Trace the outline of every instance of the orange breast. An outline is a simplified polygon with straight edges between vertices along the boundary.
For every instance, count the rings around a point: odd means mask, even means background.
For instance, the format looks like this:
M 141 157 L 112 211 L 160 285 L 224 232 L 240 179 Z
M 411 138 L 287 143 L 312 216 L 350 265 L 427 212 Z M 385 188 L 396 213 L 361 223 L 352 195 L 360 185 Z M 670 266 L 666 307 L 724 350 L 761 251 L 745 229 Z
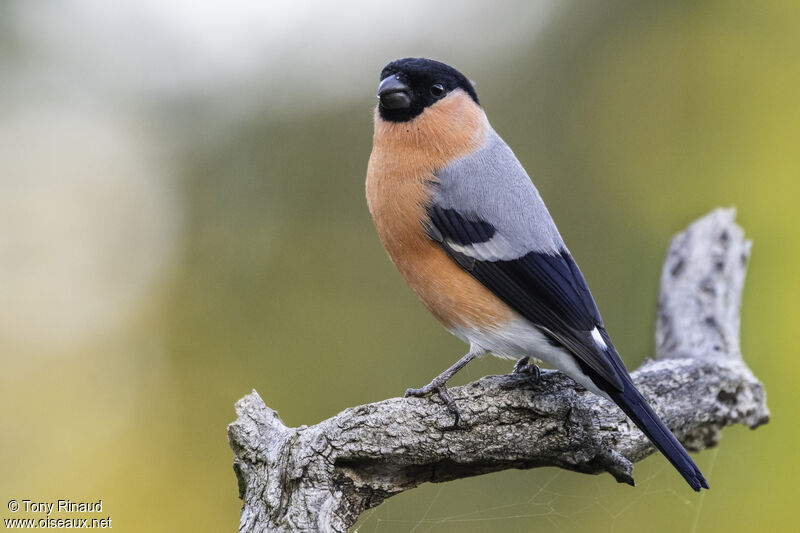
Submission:
M 382 120 L 376 110 L 373 149 L 369 162 L 366 185 L 367 201 L 378 233 L 391 259 L 412 289 L 437 319 L 450 329 L 460 326 L 490 328 L 506 323 L 511 318 L 511 310 L 482 285 L 450 259 L 442 249 L 424 233 L 431 184 L 436 180 L 434 172 L 459 157 L 474 151 L 484 141 L 487 125 L 483 111 L 463 91 L 456 91 L 427 109 L 419 116 L 407 123 L 391 123 Z

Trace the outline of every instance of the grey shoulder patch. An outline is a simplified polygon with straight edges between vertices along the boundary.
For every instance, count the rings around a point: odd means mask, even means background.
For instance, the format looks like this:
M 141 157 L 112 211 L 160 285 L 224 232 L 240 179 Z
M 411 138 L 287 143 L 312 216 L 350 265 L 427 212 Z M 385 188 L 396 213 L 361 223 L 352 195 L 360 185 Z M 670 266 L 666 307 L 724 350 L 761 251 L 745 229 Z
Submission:
M 541 197 L 525 171 L 511 150 L 501 138 L 489 126 L 484 144 L 471 154 L 458 159 L 435 173 L 438 180 L 433 192 L 433 203 L 441 209 L 454 211 L 465 217 L 478 221 L 493 227 L 495 231 L 489 240 L 455 243 L 464 255 L 484 260 L 507 260 L 520 257 L 532 251 L 553 253 L 564 247 L 561 237 Z

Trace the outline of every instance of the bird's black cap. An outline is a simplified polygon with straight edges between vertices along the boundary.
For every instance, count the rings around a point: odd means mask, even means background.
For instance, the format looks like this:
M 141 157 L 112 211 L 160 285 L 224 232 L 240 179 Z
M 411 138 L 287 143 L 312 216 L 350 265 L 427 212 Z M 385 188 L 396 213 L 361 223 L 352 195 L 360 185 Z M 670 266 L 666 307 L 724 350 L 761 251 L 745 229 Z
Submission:
M 433 104 L 454 90 L 461 89 L 469 95 L 475 103 L 479 105 L 478 97 L 472 84 L 463 74 L 446 64 L 425 58 L 404 58 L 392 62 L 385 66 L 381 73 L 378 91 L 380 117 L 390 122 L 407 122 L 421 114 L 425 108 Z

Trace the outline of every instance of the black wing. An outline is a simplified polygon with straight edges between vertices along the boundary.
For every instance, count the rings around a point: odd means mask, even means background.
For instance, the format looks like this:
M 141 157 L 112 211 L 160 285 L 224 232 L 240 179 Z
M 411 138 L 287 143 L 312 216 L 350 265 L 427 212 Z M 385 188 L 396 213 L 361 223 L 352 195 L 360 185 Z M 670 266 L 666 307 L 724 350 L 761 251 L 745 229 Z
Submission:
M 484 257 L 479 253 L 464 253 L 462 246 L 488 243 L 498 230 L 484 220 L 435 205 L 428 208 L 430 222 L 426 228 L 429 236 L 434 240 L 463 268 L 508 305 L 576 356 L 583 367 L 588 367 L 614 389 L 623 391 L 623 384 L 619 371 L 627 372 L 605 331 L 600 314 L 580 270 L 566 248 L 553 253 L 529 252 L 515 259 L 503 260 Z M 591 335 L 596 327 L 606 348 L 603 348 Z M 601 389 L 606 390 L 605 384 L 598 383 Z

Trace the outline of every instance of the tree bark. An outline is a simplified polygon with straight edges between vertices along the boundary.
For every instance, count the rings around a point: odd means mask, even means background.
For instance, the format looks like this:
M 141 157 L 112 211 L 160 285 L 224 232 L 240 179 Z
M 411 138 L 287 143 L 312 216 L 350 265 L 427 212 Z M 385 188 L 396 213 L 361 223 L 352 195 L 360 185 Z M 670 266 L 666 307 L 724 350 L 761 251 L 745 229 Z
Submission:
M 255 391 L 236 402 L 237 420 L 227 428 L 243 505 L 239 532 L 287 531 L 346 532 L 362 512 L 378 505 L 386 498 L 426 482 L 440 482 L 512 468 L 555 466 L 586 473 L 608 472 L 621 482 L 633 485 L 632 464 L 654 452 L 651 443 L 614 404 L 583 389 L 560 371 L 544 371 L 538 383 L 523 375 L 490 376 L 450 390 L 464 417 L 458 428 L 452 428 L 453 417 L 438 398 L 396 398 L 350 408 L 312 427 L 287 428 Z M 754 428 L 768 421 L 765 390 L 742 360 L 739 342 L 739 310 L 750 245 L 734 221 L 734 210 L 716 209 L 673 238 L 662 273 L 656 332 L 656 360 L 648 360 L 631 375 L 656 412 L 689 450 L 697 451 L 719 443 L 721 428 L 738 422 Z

